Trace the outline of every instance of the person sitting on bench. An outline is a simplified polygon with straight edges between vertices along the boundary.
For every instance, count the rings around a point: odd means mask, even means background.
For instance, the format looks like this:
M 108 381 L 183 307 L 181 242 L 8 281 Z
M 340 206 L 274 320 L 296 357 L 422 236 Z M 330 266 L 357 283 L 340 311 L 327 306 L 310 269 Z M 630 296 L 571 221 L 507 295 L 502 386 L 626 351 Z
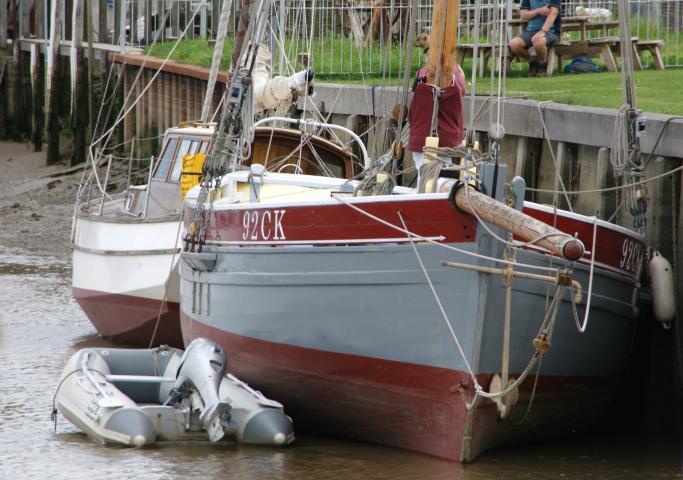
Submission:
M 526 30 L 516 37 L 512 39 L 509 45 L 513 54 L 529 62 L 529 76 L 542 76 L 546 75 L 548 48 L 559 41 L 561 29 L 561 0 L 522 0 L 520 13 L 521 19 L 528 22 Z M 528 50 L 533 45 L 537 57 L 531 58 Z

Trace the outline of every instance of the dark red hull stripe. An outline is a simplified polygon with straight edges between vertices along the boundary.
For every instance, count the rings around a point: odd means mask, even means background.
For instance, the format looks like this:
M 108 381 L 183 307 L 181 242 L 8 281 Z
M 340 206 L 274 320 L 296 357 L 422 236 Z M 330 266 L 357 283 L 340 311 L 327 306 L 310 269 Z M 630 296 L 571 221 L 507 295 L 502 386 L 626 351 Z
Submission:
M 72 288 L 74 297 L 100 335 L 111 340 L 144 346 L 148 346 L 152 337 L 161 305 L 161 301 L 157 300 L 127 295 L 121 295 L 99 292 L 84 289 Z M 153 346 L 164 344 L 183 349 L 179 318 L 179 304 L 167 301 L 162 310 Z
M 256 245 L 277 245 L 302 243 L 327 245 L 334 244 L 392 241 L 404 238 L 404 234 L 344 204 L 287 206 L 281 207 L 261 204 L 252 209 L 240 209 L 214 210 L 212 216 L 213 220 L 207 230 L 207 241 L 245 246 Z M 360 209 L 398 227 L 402 226 L 398 213 L 403 217 L 409 230 L 421 236 L 447 243 L 475 242 L 477 223 L 475 218 L 452 208 L 445 198 L 399 201 L 367 202 L 356 203 Z M 596 261 L 632 278 L 637 278 L 645 249 L 643 242 L 625 232 L 599 226 L 597 230 L 597 248 L 595 256 Z M 587 251 L 592 251 L 593 223 L 576 218 L 566 217 L 527 207 L 524 212 L 571 235 L 577 234 L 586 246 Z M 186 222 L 190 222 L 194 211 L 186 208 Z M 583 260 L 590 260 L 590 255 L 586 254 Z
M 207 337 L 219 343 L 227 352 L 229 370 L 271 398 L 282 402 L 298 428 L 397 447 L 451 460 L 473 459 L 481 452 L 494 446 L 532 438 L 562 435 L 590 424 L 599 410 L 610 400 L 618 379 L 614 377 L 540 377 L 534 407 L 534 426 L 513 427 L 497 420 L 496 407 L 484 400 L 472 415 L 473 433 L 465 439 L 467 412 L 460 397 L 454 390 L 457 385 L 464 384 L 473 392 L 466 373 L 446 369 L 324 351 L 265 341 L 233 334 L 193 321 L 181 312 L 182 331 L 186 344 L 198 337 Z M 533 380 L 529 379 L 523 384 L 520 403 L 513 412 L 515 419 L 525 410 Z M 488 388 L 491 374 L 482 374 L 477 376 L 481 384 Z

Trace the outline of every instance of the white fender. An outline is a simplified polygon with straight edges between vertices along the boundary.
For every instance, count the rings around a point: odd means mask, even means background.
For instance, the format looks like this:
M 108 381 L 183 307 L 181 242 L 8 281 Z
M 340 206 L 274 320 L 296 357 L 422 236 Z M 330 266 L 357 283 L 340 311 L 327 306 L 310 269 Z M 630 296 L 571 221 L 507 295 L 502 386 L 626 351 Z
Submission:
M 648 272 L 650 279 L 652 296 L 653 310 L 655 319 L 667 326 L 674 320 L 676 311 L 674 288 L 674 284 L 673 269 L 669 261 L 662 256 L 659 251 L 654 251 L 648 265 Z

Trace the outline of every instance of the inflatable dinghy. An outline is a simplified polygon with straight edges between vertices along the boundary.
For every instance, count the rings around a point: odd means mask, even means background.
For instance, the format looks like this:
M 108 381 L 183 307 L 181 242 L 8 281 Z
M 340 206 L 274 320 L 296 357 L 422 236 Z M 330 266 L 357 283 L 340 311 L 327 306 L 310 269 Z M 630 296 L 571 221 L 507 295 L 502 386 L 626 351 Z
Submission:
M 281 404 L 267 398 L 227 372 L 227 356 L 220 346 L 201 337 L 193 341 L 185 351 L 166 347 L 145 350 L 129 349 L 87 348 L 75 353 L 64 368 L 55 396 L 55 410 L 97 442 L 130 446 L 150 445 L 158 441 L 170 441 L 194 438 L 204 429 L 210 441 L 215 443 L 228 434 L 243 443 L 280 446 L 291 443 L 294 439 L 293 422 L 285 413 Z

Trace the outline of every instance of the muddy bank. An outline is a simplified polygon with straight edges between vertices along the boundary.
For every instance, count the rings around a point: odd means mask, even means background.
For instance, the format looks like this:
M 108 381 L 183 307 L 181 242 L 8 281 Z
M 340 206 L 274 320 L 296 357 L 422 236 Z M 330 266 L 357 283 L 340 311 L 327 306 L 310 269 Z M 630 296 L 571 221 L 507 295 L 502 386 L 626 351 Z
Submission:
M 0 245 L 6 251 L 20 251 L 27 254 L 65 258 L 70 254 L 70 235 L 74 203 L 81 176 L 81 171 L 56 177 L 50 176 L 65 171 L 68 167 L 68 161 L 63 161 L 51 166 L 46 166 L 46 152 L 33 152 L 32 145 L 12 142 L 0 142 L 0 215 L 2 219 L 2 227 L 0 231 Z

